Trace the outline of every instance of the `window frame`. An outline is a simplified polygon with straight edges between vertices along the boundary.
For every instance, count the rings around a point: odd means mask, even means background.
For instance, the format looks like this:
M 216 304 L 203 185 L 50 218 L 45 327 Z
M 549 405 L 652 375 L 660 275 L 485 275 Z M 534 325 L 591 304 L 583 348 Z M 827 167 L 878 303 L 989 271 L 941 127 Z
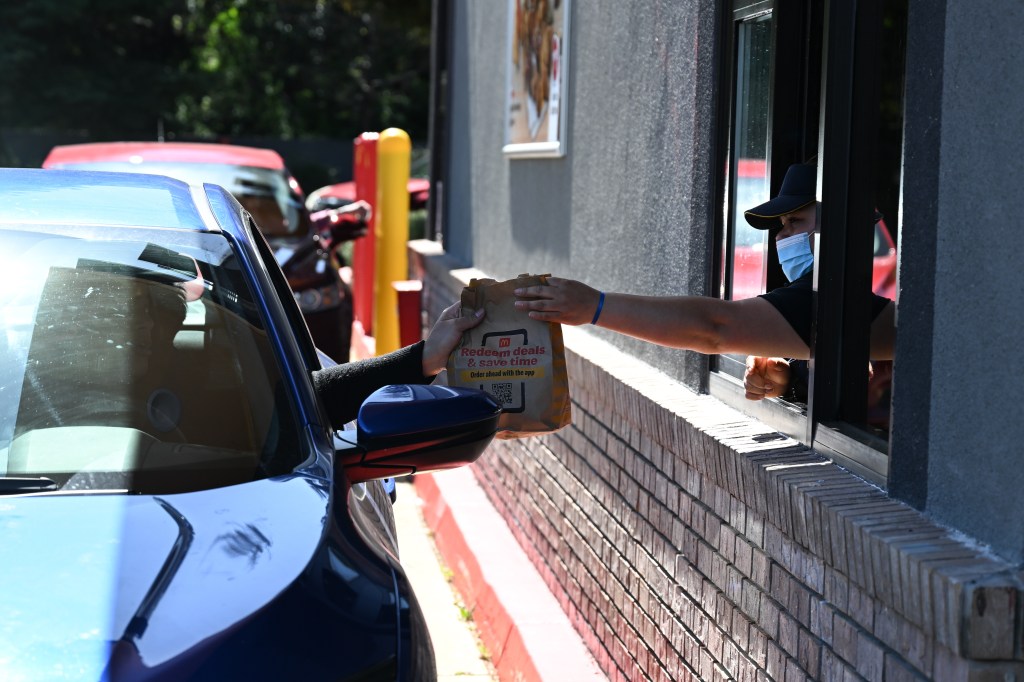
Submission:
M 721 88 L 722 104 L 727 107 L 729 126 L 723 127 L 721 143 L 726 152 L 723 165 L 726 175 L 722 187 L 720 228 L 716 231 L 716 243 L 721 252 L 715 263 L 716 269 L 714 279 L 720 296 L 732 299 L 736 283 L 736 251 L 737 233 L 734 222 L 739 189 L 739 163 L 736 147 L 740 104 L 738 100 L 740 36 L 745 24 L 754 24 L 770 18 L 770 44 L 774 45 L 777 39 L 775 19 L 771 0 L 761 0 L 753 3 L 745 0 L 736 4 L 732 20 L 727 29 L 725 39 L 729 88 Z M 736 355 L 718 355 L 712 361 L 713 369 L 736 378 L 742 377 L 743 357 Z M 767 249 L 766 267 L 760 272 L 763 285 L 778 274 L 769 272 L 774 266 L 777 270 L 774 243 L 765 234 Z M 766 117 L 767 136 L 764 153 L 766 162 L 772 158 L 773 112 L 769 101 Z M 771 48 L 768 69 L 769 92 L 775 80 L 775 50 Z M 767 176 L 772 177 L 771 169 L 766 166 Z M 744 69 L 745 74 L 753 69 Z
M 882 23 L 881 1 L 855 3 L 829 2 L 825 4 L 822 106 L 818 154 L 819 162 L 818 195 L 822 203 L 820 221 L 830 226 L 828 237 L 820 239 L 815 270 L 817 305 L 810 366 L 809 419 L 812 446 L 868 480 L 884 486 L 888 478 L 889 442 L 853 425 L 865 421 L 869 334 L 845 332 L 871 329 L 871 305 L 862 292 L 870 291 L 873 234 L 866 230 L 849 229 L 851 225 L 873 224 L 876 144 L 857 144 L 856 140 L 878 140 L 880 88 L 878 50 Z
M 728 122 L 717 131 L 716 168 L 733 168 L 732 137 L 735 129 L 736 37 L 739 22 L 769 11 L 772 15 L 773 33 L 769 120 L 772 124 L 768 156 L 771 195 L 776 196 L 787 166 L 818 155 L 818 197 L 822 202 L 821 224 L 829 224 L 828 237 L 816 240 L 815 279 L 815 324 L 812 340 L 807 407 L 776 399 L 747 401 L 740 380 L 721 370 L 721 359 L 714 358 L 708 382 L 709 392 L 730 405 L 803 442 L 875 484 L 886 486 L 889 467 L 889 442 L 860 427 L 866 413 L 868 336 L 862 332 L 843 336 L 843 330 L 870 329 L 871 308 L 862 292 L 871 290 L 872 231 L 846 229 L 873 219 L 875 145 L 855 144 L 855 140 L 878 139 L 880 90 L 878 41 L 881 37 L 882 0 L 857 3 L 804 0 L 734 0 L 720 18 L 721 61 L 718 120 Z M 730 194 L 734 181 L 725 170 L 716 180 L 715 245 L 723 249 L 730 226 Z M 769 240 L 769 288 L 780 285 L 774 238 Z M 724 253 L 716 253 L 711 280 L 724 293 Z M 791 126 L 774 125 L 779 121 L 798 121 L 798 132 Z M 800 74 L 798 78 L 776 78 L 777 73 Z
M 257 252 L 266 265 L 266 272 L 281 304 L 283 312 L 291 328 L 306 371 L 311 372 L 321 368 L 321 362 L 306 322 L 296 301 L 295 296 L 282 271 L 267 240 L 251 216 L 246 212 L 245 220 L 252 237 L 252 242 Z
M 820 35 L 813 30 L 821 18 L 814 15 L 821 12 L 820 3 L 813 0 L 733 0 L 732 6 L 721 18 L 719 37 L 722 58 L 717 119 L 729 122 L 717 130 L 718 168 L 732 168 L 732 139 L 735 123 L 736 59 L 737 23 L 769 13 L 773 14 L 772 63 L 770 69 L 771 84 L 769 159 L 770 195 L 777 194 L 786 170 L 792 159 L 806 159 L 816 154 L 819 111 L 820 61 L 812 57 L 821 51 Z M 708 382 L 709 392 L 733 407 L 749 414 L 780 432 L 805 442 L 811 443 L 807 409 L 799 405 L 779 400 L 750 401 L 745 399 L 741 378 L 721 369 L 723 362 L 737 363 L 736 357 L 714 356 Z M 723 207 L 716 215 L 714 236 L 716 248 L 722 248 L 729 225 L 731 178 L 719 176 L 716 181 L 715 205 Z M 786 283 L 778 262 L 774 239 L 768 238 L 767 277 L 769 289 Z M 721 292 L 724 286 L 723 255 L 717 254 L 713 265 L 712 280 Z M 778 120 L 792 120 L 797 122 L 798 137 L 774 124 Z M 800 45 L 801 51 L 780 51 L 774 48 L 779 44 Z M 800 78 L 776 79 L 775 73 L 800 73 Z

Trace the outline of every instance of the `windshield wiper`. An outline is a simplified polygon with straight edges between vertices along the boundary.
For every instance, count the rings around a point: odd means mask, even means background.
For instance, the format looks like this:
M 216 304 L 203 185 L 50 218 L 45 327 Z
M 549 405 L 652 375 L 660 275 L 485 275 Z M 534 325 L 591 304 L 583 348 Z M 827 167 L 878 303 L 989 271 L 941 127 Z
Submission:
M 57 490 L 57 483 L 51 479 L 43 477 L 0 477 L 0 495 L 33 492 L 40 492 Z

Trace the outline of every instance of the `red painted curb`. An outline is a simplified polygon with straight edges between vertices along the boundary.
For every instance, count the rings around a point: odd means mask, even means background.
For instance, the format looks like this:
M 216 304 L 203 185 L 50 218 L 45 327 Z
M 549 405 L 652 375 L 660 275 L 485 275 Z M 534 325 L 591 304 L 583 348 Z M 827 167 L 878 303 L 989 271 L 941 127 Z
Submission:
M 452 573 L 452 581 L 466 608 L 471 612 L 482 642 L 489 651 L 500 681 L 541 682 L 545 680 L 606 680 L 566 615 L 478 483 L 470 468 L 465 468 L 417 476 L 413 480 L 415 489 L 422 501 L 425 520 L 444 562 Z

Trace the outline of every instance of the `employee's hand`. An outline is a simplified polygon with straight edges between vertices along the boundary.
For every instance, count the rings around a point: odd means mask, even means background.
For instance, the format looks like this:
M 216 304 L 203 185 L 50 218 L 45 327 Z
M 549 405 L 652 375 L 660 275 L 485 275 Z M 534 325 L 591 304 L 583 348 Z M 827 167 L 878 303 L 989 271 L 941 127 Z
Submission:
M 745 397 L 750 400 L 760 400 L 766 398 L 779 397 L 784 394 L 788 386 L 790 378 L 790 367 L 788 361 L 782 358 L 747 356 L 744 379 Z
M 422 360 L 424 376 L 434 376 L 446 367 L 448 357 L 459 343 L 464 332 L 478 325 L 483 319 L 485 312 L 482 308 L 469 316 L 461 316 L 461 303 L 455 303 L 444 310 L 438 318 L 428 335 L 425 341 Z
M 544 321 L 572 325 L 578 325 L 590 323 L 594 317 L 600 297 L 600 292 L 578 281 L 554 277 L 547 277 L 548 284 L 519 288 L 514 291 L 516 298 L 515 309 L 528 311 L 530 318 Z

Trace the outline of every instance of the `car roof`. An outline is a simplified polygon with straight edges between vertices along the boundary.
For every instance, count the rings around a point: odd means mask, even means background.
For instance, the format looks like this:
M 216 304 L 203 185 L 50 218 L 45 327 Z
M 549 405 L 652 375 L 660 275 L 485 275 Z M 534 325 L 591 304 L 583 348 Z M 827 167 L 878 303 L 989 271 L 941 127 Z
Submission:
M 142 163 L 147 162 L 211 163 L 258 167 L 283 171 L 285 165 L 282 157 L 275 150 L 236 145 L 212 143 L 170 142 L 113 142 L 109 143 L 89 143 L 55 146 L 43 162 L 44 169 L 84 163 L 109 162 Z
M 356 196 L 356 181 L 347 181 L 321 187 L 313 191 L 310 195 L 311 198 L 316 199 L 326 197 L 355 200 Z M 424 178 L 410 177 L 407 182 L 407 189 L 410 194 L 414 194 L 430 190 L 430 179 Z
M 0 223 L 137 226 L 203 230 L 216 229 L 212 219 L 204 220 L 190 186 L 184 182 L 163 176 L 130 173 L 77 170 L 2 168 L 0 172 Z

